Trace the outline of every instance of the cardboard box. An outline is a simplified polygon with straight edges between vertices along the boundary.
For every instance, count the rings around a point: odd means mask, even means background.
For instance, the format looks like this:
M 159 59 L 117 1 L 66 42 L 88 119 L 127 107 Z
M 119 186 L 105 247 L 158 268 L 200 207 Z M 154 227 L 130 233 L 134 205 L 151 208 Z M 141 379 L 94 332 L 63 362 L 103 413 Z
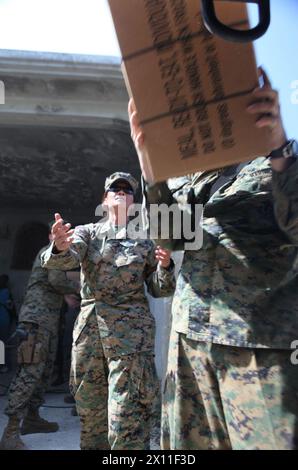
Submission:
M 167 178 L 225 166 L 243 161 L 248 161 L 271 152 L 268 141 L 269 133 L 267 129 L 260 130 L 255 127 L 255 117 L 248 114 L 245 109 L 251 101 L 251 92 L 258 84 L 258 77 L 253 45 L 228 42 L 210 34 L 203 24 L 199 0 L 109 0 L 110 7 L 123 58 L 123 68 L 128 91 L 134 99 L 138 114 L 145 133 L 147 167 L 153 181 L 161 181 Z M 246 7 L 243 3 L 216 2 L 218 15 L 227 25 L 248 28 L 248 16 Z

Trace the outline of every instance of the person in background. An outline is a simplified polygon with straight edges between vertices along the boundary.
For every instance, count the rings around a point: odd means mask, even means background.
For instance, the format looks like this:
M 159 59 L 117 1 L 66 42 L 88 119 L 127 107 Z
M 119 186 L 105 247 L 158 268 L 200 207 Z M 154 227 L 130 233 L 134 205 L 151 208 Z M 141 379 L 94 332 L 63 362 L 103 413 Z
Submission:
M 8 395 L 8 401 L 5 412 L 9 419 L 8 423 L 3 433 L 0 444 L 0 448 L 4 450 L 21 450 L 27 449 L 19 434 L 24 434 L 56 432 L 59 427 L 57 423 L 47 421 L 40 417 L 39 408 L 44 401 L 44 394 L 50 382 L 56 353 L 60 313 L 64 294 L 76 293 L 79 289 L 78 283 L 68 280 L 65 273 L 60 270 L 48 270 L 41 266 L 41 254 L 48 247 L 44 247 L 39 252 L 35 259 L 22 306 L 19 315 L 19 322 L 14 336 L 20 343 L 18 347 L 18 368 L 9 388 Z M 51 242 L 51 233 L 48 238 Z
M 0 339 L 5 345 L 10 335 L 13 323 L 16 321 L 16 311 L 15 307 L 10 290 L 9 285 L 9 276 L 3 273 L 0 277 Z M 9 354 L 6 353 L 5 359 L 7 364 L 0 365 L 0 373 L 5 373 L 9 371 Z

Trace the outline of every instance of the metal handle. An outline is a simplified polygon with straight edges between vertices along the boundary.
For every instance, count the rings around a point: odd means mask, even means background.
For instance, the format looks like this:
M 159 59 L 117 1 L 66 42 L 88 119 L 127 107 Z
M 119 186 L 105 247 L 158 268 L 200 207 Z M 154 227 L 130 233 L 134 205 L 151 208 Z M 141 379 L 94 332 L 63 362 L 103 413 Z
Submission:
M 205 25 L 210 32 L 217 35 L 223 39 L 236 42 L 249 42 L 257 39 L 263 35 L 267 30 L 270 24 L 270 0 L 251 0 L 247 3 L 255 3 L 258 5 L 259 15 L 259 22 L 257 26 L 248 30 L 236 30 L 220 22 L 217 17 L 215 11 L 214 0 L 201 0 L 202 4 L 202 12 Z M 246 3 L 246 0 L 231 0 Z

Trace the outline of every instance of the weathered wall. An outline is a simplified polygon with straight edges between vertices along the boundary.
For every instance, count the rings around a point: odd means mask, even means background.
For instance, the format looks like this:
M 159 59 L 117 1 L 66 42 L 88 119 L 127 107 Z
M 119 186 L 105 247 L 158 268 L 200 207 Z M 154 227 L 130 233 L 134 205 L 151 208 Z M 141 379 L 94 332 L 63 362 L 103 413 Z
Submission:
M 78 56 L 63 54 L 36 53 L 0 50 L 0 79 L 5 83 L 5 104 L 0 106 L 0 273 L 9 273 L 13 295 L 18 311 L 22 302 L 30 270 L 15 262 L 16 244 L 20 250 L 19 232 L 30 224 L 47 224 L 53 217 L 54 212 L 59 212 L 74 225 L 96 221 L 95 209 L 101 200 L 104 181 L 107 175 L 119 170 L 131 172 L 136 178 L 141 177 L 138 161 L 131 139 L 127 119 L 127 105 L 128 99 L 118 60 L 91 56 Z M 156 362 L 159 376 L 163 377 L 165 372 L 170 319 L 170 299 L 150 299 L 151 308 L 156 320 Z M 26 259 L 32 257 L 32 240 L 28 240 L 22 249 L 31 250 Z M 36 251 L 42 246 L 36 246 Z

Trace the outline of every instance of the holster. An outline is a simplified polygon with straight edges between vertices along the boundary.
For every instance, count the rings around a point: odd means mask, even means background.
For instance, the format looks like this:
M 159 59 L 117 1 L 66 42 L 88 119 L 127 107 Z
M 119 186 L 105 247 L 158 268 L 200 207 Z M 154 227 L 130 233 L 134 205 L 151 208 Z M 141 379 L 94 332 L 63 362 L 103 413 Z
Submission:
M 30 332 L 27 339 L 25 340 L 19 345 L 17 355 L 17 360 L 18 364 L 36 364 L 42 361 L 42 343 L 38 340 L 38 336 L 36 332 Z

